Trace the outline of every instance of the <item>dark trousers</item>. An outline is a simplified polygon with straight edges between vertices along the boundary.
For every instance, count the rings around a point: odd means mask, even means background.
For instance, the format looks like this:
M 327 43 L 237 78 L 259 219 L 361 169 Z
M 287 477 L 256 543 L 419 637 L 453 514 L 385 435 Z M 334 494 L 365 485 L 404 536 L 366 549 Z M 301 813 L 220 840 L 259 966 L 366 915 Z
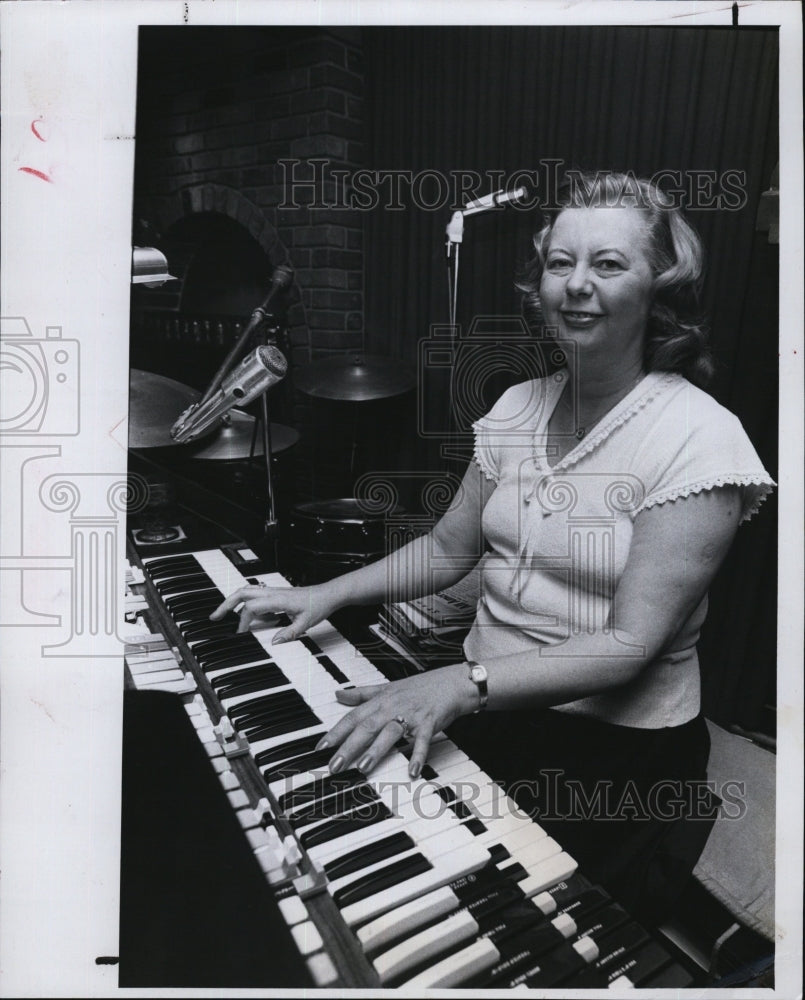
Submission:
M 449 733 L 492 778 L 502 784 L 519 805 L 579 863 L 579 871 L 593 882 L 600 882 L 637 920 L 655 925 L 667 915 L 682 892 L 709 835 L 720 801 L 705 781 L 710 741 L 704 718 L 700 716 L 683 726 L 649 730 L 613 725 L 577 715 L 550 710 L 542 712 L 494 712 L 459 719 Z

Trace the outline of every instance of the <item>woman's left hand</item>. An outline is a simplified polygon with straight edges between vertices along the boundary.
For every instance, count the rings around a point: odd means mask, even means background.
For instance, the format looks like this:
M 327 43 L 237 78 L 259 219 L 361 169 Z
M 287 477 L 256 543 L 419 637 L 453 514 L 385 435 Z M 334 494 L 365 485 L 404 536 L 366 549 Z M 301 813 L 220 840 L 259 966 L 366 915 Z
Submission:
M 409 769 L 410 778 L 417 778 L 425 762 L 432 737 L 461 715 L 473 711 L 477 695 L 464 664 L 458 664 L 385 684 L 336 691 L 336 697 L 341 704 L 355 706 L 318 743 L 320 749 L 331 747 L 334 752 L 329 766 L 333 774 L 353 765 L 367 773 L 387 754 L 404 733 L 404 727 L 414 740 Z

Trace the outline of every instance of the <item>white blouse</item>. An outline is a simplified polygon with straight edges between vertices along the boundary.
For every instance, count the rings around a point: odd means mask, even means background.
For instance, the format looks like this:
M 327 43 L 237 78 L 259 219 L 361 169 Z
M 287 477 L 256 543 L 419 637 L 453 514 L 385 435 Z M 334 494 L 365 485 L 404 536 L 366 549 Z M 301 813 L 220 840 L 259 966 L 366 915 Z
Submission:
M 486 477 L 497 484 L 483 511 L 483 529 L 489 549 L 482 563 L 482 585 L 476 620 L 465 642 L 466 657 L 478 661 L 546 645 L 559 657 L 569 636 L 585 633 L 597 636 L 603 657 L 624 650 L 606 623 L 615 590 L 628 560 L 634 516 L 649 507 L 728 484 L 743 488 L 742 520 L 749 519 L 774 486 L 736 416 L 677 374 L 650 373 L 600 421 L 593 431 L 553 464 L 547 441 L 547 423 L 569 376 L 561 371 L 550 377 L 513 386 L 504 393 L 489 413 L 475 424 L 475 459 Z M 699 669 L 695 646 L 707 608 L 706 596 L 660 656 L 627 685 L 558 707 L 562 710 L 593 716 L 615 724 L 644 728 L 681 725 L 697 715 L 700 704 Z

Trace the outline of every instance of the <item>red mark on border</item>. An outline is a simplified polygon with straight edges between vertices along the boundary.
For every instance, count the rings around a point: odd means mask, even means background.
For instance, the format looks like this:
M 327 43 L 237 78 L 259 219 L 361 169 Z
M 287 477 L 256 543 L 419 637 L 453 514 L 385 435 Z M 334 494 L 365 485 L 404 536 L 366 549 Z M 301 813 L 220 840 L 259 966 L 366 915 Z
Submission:
M 52 180 L 48 174 L 34 168 L 28 166 L 18 168 L 20 172 L 25 172 L 44 180 L 49 183 L 52 183 Z
M 37 128 L 37 122 L 43 121 L 43 118 L 39 117 L 41 118 L 33 120 L 30 126 L 31 130 L 36 137 L 38 139 L 43 142 L 47 141 L 39 132 Z

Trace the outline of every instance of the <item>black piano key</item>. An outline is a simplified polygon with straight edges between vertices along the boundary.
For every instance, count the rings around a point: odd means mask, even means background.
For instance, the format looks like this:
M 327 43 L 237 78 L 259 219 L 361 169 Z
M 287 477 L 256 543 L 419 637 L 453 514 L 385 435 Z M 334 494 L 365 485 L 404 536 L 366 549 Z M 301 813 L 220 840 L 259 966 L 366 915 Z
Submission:
M 238 616 L 231 613 L 221 619 L 214 621 L 210 621 L 209 614 L 213 609 L 212 604 L 203 609 L 201 613 L 194 609 L 183 612 L 175 612 L 171 611 L 171 615 L 178 628 L 183 632 L 191 629 L 200 630 L 203 626 L 211 638 L 216 635 L 229 636 L 236 634 L 239 626 Z M 197 641 L 195 635 L 193 641 Z
M 184 554 L 171 557 L 167 557 L 150 560 L 144 564 L 148 574 L 154 580 L 179 573 L 197 573 L 202 571 L 201 565 L 194 556 Z
M 627 923 L 630 919 L 628 914 L 620 905 L 612 904 L 602 908 L 598 907 L 591 912 L 576 911 L 575 913 L 570 913 L 577 925 L 579 934 L 588 936 L 597 941 L 621 925 Z
M 251 714 L 232 719 L 233 725 L 248 737 L 251 733 L 273 726 L 277 735 L 288 731 L 294 731 L 316 725 L 320 722 L 317 716 L 303 703 L 290 703 L 281 709 Z
M 316 657 L 321 666 L 341 685 L 355 686 L 350 684 L 349 679 L 327 655 L 323 653 Z
M 323 651 L 321 647 L 312 639 L 308 636 L 302 636 L 299 640 L 318 661 L 331 676 L 340 684 L 349 684 L 349 679 L 327 655 Z
M 550 988 L 569 980 L 575 988 L 576 976 L 591 969 L 588 964 L 569 943 L 564 943 L 526 963 L 524 967 L 520 965 L 512 973 L 510 978 L 501 977 L 493 979 L 489 976 L 481 977 L 483 981 L 478 983 L 473 979 L 462 984 L 465 989 L 471 985 L 492 986 L 502 989 L 511 989 L 523 983 L 530 987 Z
M 504 909 L 512 904 L 523 900 L 523 893 L 516 883 L 499 875 L 498 881 L 485 888 L 483 892 L 466 900 L 462 908 L 465 908 L 477 919 Z
M 256 743 L 266 739 L 270 739 L 303 729 L 312 727 L 320 724 L 320 720 L 312 712 L 304 713 L 300 712 L 290 716 L 284 717 L 273 722 L 266 722 L 238 727 L 250 743 Z
M 258 677 L 250 681 L 245 681 L 239 684 L 226 687 L 221 689 L 218 695 L 220 700 L 223 702 L 260 691 L 266 690 L 267 688 L 281 686 L 287 683 L 287 679 L 282 676 L 276 676 L 269 678 L 262 678 Z
M 623 974 L 639 988 L 644 988 L 644 981 L 655 975 L 671 961 L 670 957 L 663 947 L 656 941 L 650 941 L 638 949 L 628 954 L 621 965 L 616 969 L 608 972 L 608 978 L 610 982 Z
M 322 738 L 322 734 L 312 734 L 295 740 L 291 740 L 279 746 L 262 751 L 255 755 L 255 763 L 260 767 L 286 761 L 298 756 L 312 752 Z
M 502 844 L 498 843 L 489 847 L 490 858 L 495 865 L 499 865 L 505 861 L 509 860 L 511 856 L 510 852 Z
M 202 573 L 176 577 L 160 581 L 155 581 L 154 586 L 161 597 L 186 591 L 193 591 L 207 587 L 211 583 L 210 579 L 207 575 Z
M 569 914 L 578 924 L 579 920 L 587 919 L 591 914 L 612 902 L 612 898 L 599 886 L 594 886 L 581 892 L 573 898 L 561 903 L 557 902 L 557 912 Z
M 264 770 L 263 777 L 267 784 L 273 782 L 290 778 L 300 774 L 314 771 L 327 765 L 333 754 L 332 748 L 325 749 L 301 755 L 285 761 Z
M 325 873 L 330 880 L 335 880 L 361 870 L 371 865 L 392 858 L 416 847 L 412 838 L 404 830 L 378 840 L 364 845 L 344 855 L 325 864 L 324 869 Z
M 433 865 L 422 854 L 415 854 L 383 867 L 374 872 L 361 877 L 336 891 L 333 898 L 337 905 L 342 908 L 383 891 L 400 883 L 432 869 Z
M 295 830 L 321 821 L 338 817 L 362 807 L 382 801 L 369 784 L 353 787 L 294 811 L 286 816 L 288 821 Z
M 171 608 L 167 609 L 178 626 L 197 625 L 218 626 L 219 628 L 228 625 L 236 629 L 239 623 L 239 617 L 233 612 L 229 612 L 219 619 L 213 620 L 209 617 L 218 605 L 212 601 L 177 609 Z
M 192 593 L 170 597 L 164 602 L 172 615 L 182 613 L 189 609 L 205 607 L 211 604 L 217 607 L 216 601 L 220 604 L 224 599 L 224 595 L 218 588 L 208 587 Z
M 315 827 L 302 833 L 299 838 L 302 845 L 305 849 L 310 849 L 342 836 L 356 832 L 366 827 L 392 818 L 394 815 L 382 801 L 377 801 L 353 810 L 335 819 L 326 821 Z
M 488 829 L 481 820 L 476 817 L 474 817 L 462 824 L 475 836 L 481 836 L 486 833 Z
M 566 940 L 561 933 L 536 906 L 529 902 L 521 900 L 503 909 L 488 913 L 481 917 L 476 917 L 481 929 L 481 936 L 487 937 L 497 945 L 504 956 L 509 956 L 517 953 L 524 945 L 535 955 L 561 944 Z
M 283 812 L 294 809 L 300 805 L 316 801 L 344 790 L 361 784 L 367 785 L 366 777 L 364 773 L 355 768 L 338 773 L 325 775 L 315 779 L 303 786 L 292 790 L 278 797 L 279 806 Z
M 268 655 L 252 633 L 241 633 L 230 636 L 223 636 L 202 640 L 195 644 L 193 648 L 194 653 L 197 657 L 220 652 L 225 652 L 246 649 L 255 651 L 264 656 Z
M 410 967 L 398 976 L 392 977 L 384 985 L 391 988 L 401 985 L 446 958 L 462 951 L 478 938 L 488 938 L 494 943 L 500 955 L 498 962 L 480 975 L 486 987 L 495 986 L 500 979 L 510 977 L 511 973 L 527 964 L 532 964 L 536 957 L 563 943 L 565 939 L 537 908 L 521 901 L 488 914 L 482 919 L 473 914 L 479 926 L 478 936 L 447 945 L 442 951 L 422 962 Z M 477 979 L 473 973 L 467 973 L 464 980 L 473 981 Z M 463 987 L 467 984 L 459 979 L 453 985 Z
M 234 636 L 230 640 L 226 639 L 202 640 L 202 643 L 192 646 L 192 651 L 195 658 L 208 669 L 212 669 L 216 663 L 220 662 L 225 666 L 245 666 L 250 663 L 255 663 L 270 660 L 270 656 L 258 644 L 235 642 L 238 637 Z M 204 648 L 197 648 L 200 644 Z
M 623 966 L 629 954 L 649 942 L 650 938 L 644 928 L 633 922 L 626 922 L 610 933 L 597 937 L 593 935 L 599 949 L 599 958 L 587 968 L 578 974 L 573 980 L 574 987 L 578 984 L 579 988 L 595 988 L 606 987 L 610 981 L 620 975 Z
M 234 670 L 212 679 L 211 684 L 220 699 L 231 698 L 289 684 L 288 679 L 272 660 L 264 663 Z
M 232 707 L 228 713 L 232 721 L 243 719 L 246 720 L 264 718 L 269 718 L 279 713 L 283 713 L 287 710 L 295 710 L 302 709 L 310 711 L 309 707 L 303 697 L 293 688 L 284 688 L 271 694 L 264 695 L 253 698 Z
M 229 640 L 237 634 L 238 621 L 234 620 L 214 622 L 205 619 L 192 619 L 183 621 L 177 621 L 177 625 L 186 642 L 191 643 L 212 640 L 217 638 Z
M 241 667 L 256 666 L 270 662 L 267 657 L 263 658 L 253 653 L 245 652 L 237 652 L 229 655 L 220 653 L 213 657 L 196 658 L 201 668 L 205 673 Z
M 552 887 L 547 890 L 557 903 L 557 907 L 561 910 L 564 905 L 592 887 L 590 882 L 583 876 L 577 872 L 574 875 Z
M 639 986 L 643 989 L 668 989 L 681 990 L 694 984 L 694 976 L 679 964 L 673 963 L 664 967 L 661 971 L 640 980 Z

